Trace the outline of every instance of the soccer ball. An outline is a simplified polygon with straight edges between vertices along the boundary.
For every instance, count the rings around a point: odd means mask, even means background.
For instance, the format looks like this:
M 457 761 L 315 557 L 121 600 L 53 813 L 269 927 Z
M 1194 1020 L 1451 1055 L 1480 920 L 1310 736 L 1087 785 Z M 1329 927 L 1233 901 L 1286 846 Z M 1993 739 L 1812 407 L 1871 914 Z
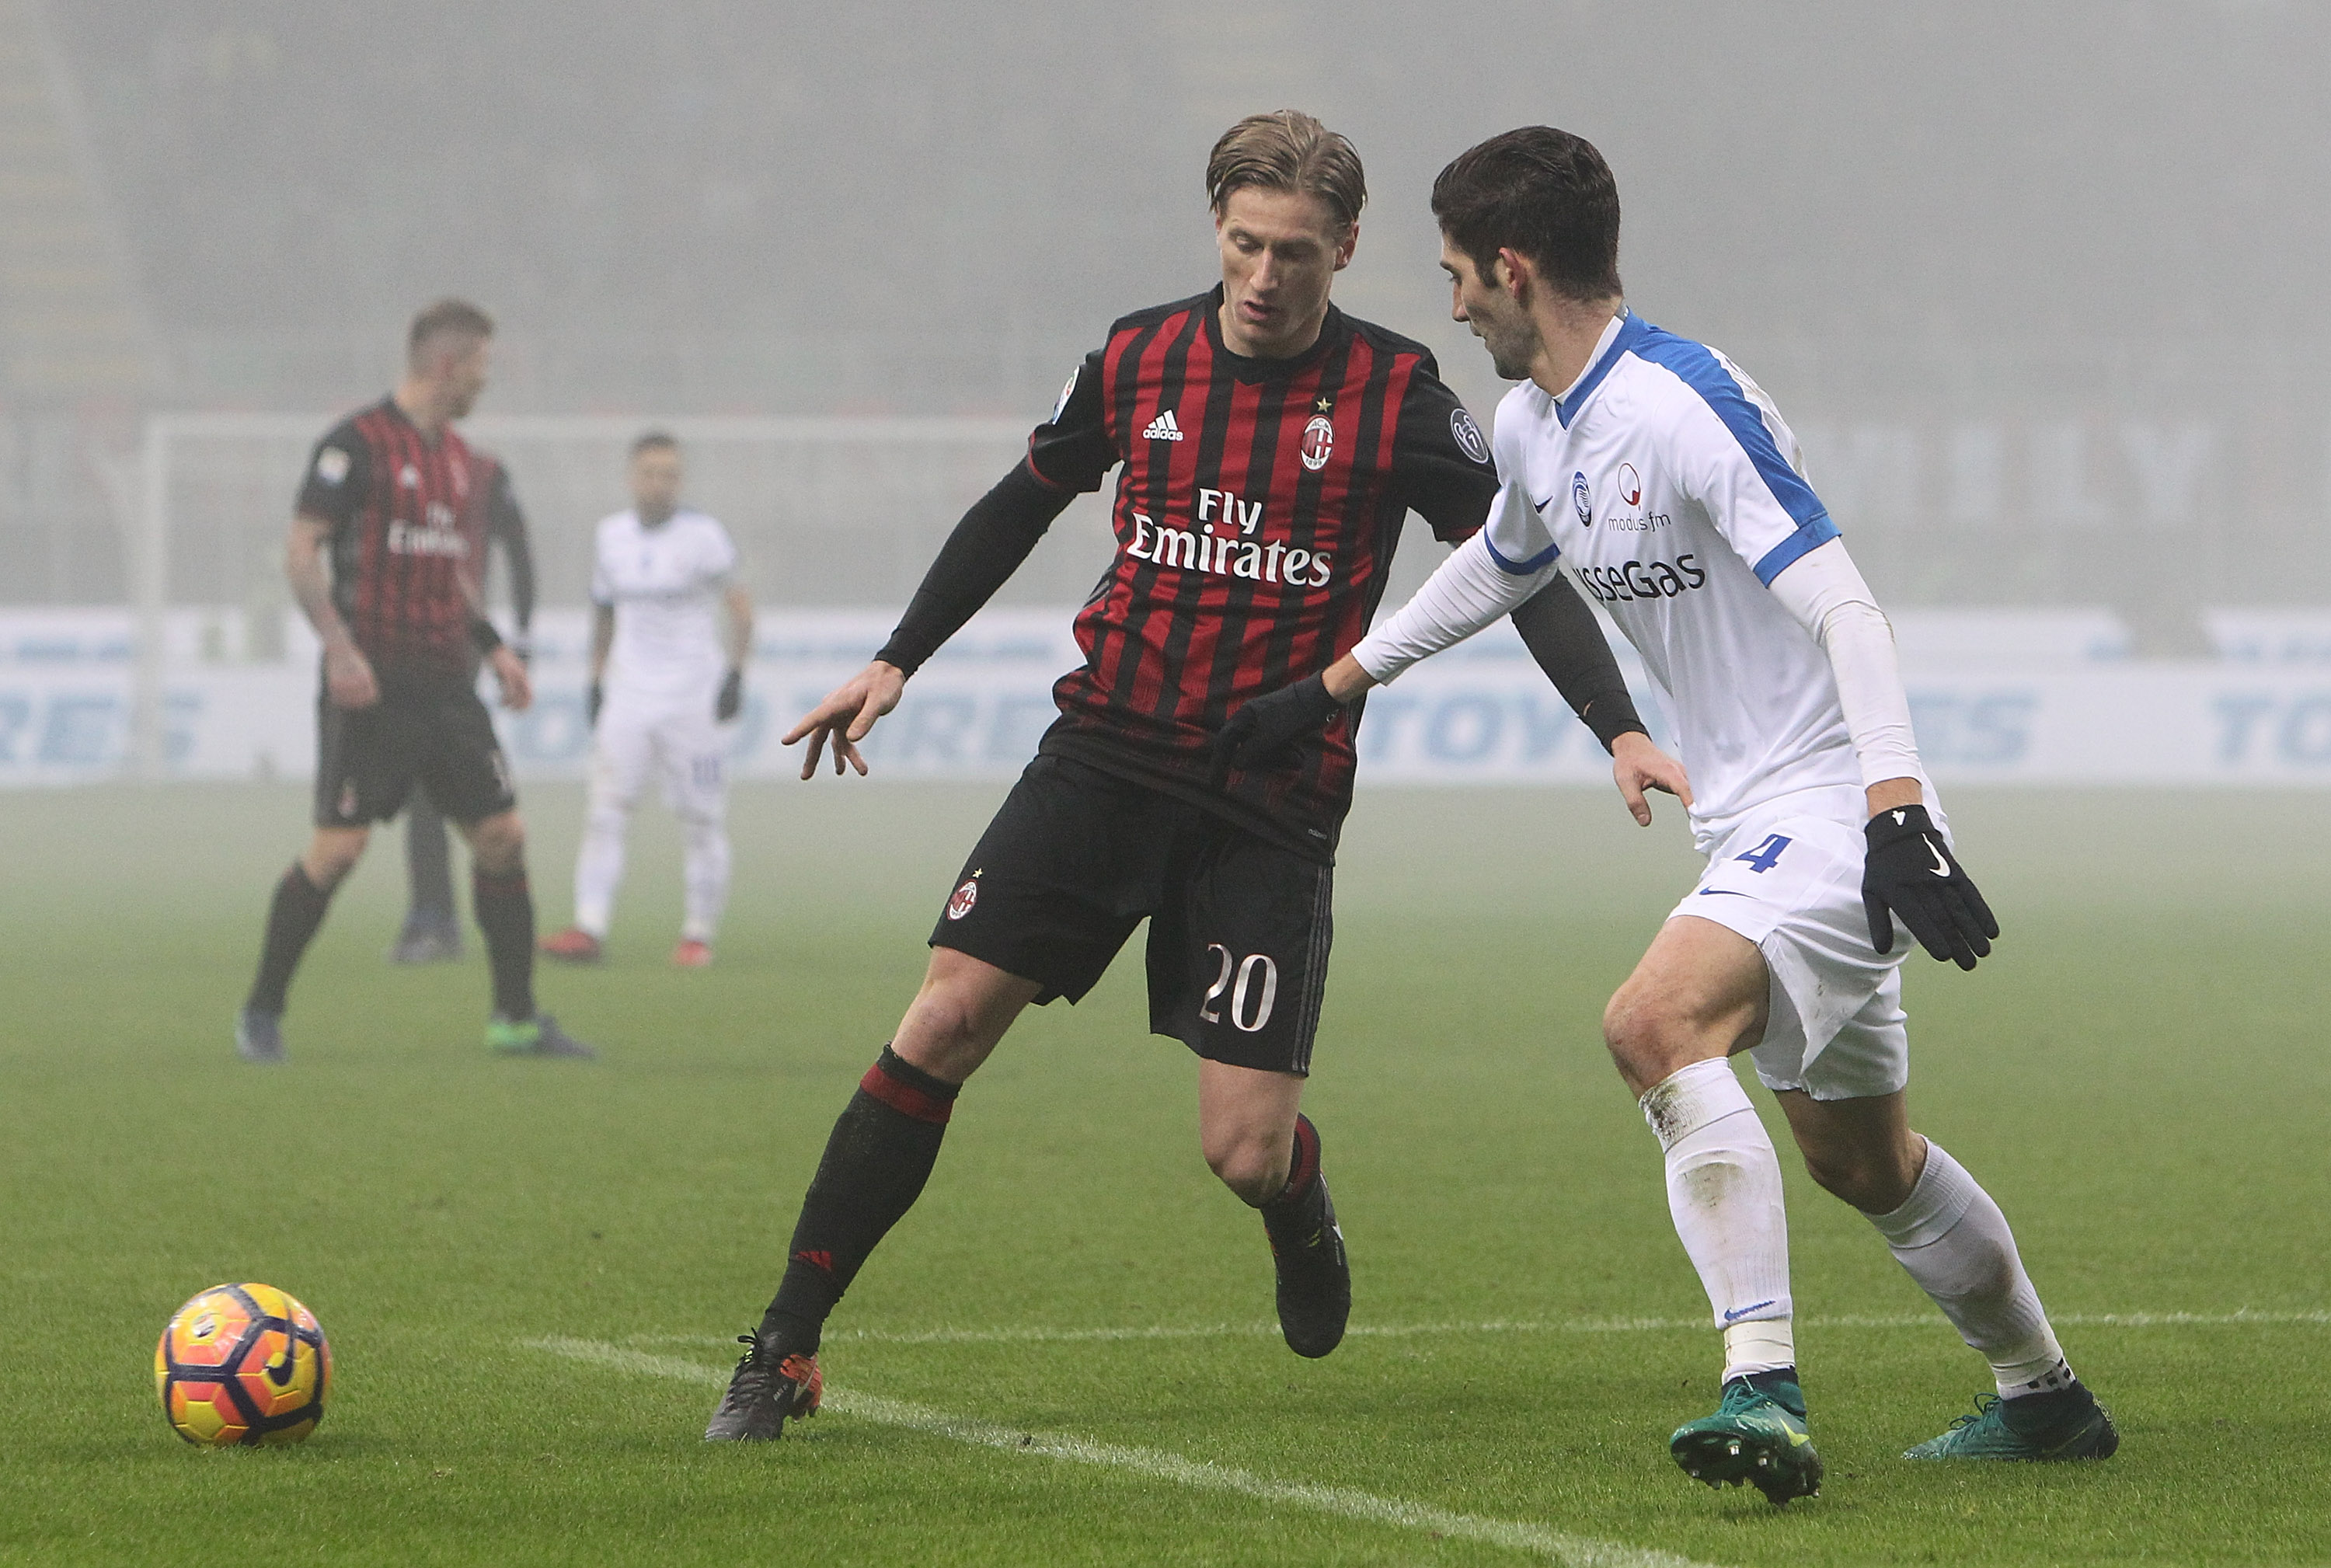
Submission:
M 331 1365 L 330 1350 L 313 1314 L 292 1296 L 264 1284 L 220 1284 L 194 1296 L 170 1319 L 155 1351 L 154 1374 L 165 1417 L 188 1443 L 212 1447 L 295 1443 L 307 1438 L 321 1420 Z

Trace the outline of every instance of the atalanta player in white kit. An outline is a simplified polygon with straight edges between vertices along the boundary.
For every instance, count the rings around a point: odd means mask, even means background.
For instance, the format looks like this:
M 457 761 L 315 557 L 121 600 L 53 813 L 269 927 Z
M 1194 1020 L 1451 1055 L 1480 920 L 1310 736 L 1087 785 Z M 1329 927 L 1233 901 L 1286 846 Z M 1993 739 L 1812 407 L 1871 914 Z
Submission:
M 684 923 L 671 961 L 682 967 L 707 966 L 729 889 L 730 853 L 725 823 L 727 760 L 742 700 L 742 671 L 751 643 L 753 605 L 733 577 L 738 557 L 730 536 L 716 518 L 678 504 L 682 469 L 678 441 L 661 432 L 642 435 L 631 451 L 633 508 L 604 519 L 597 527 L 591 597 L 595 607 L 592 677 L 585 706 L 595 731 L 584 837 L 576 870 L 576 924 L 543 941 L 545 954 L 570 963 L 599 962 L 623 870 L 628 819 L 652 774 L 683 829 Z
M 1457 319 L 1469 321 L 1505 376 L 1527 379 L 1501 404 L 1494 442 L 1503 489 L 1489 519 L 1401 610 L 1317 681 L 1250 704 L 1239 743 L 1258 746 L 1326 700 L 1346 700 L 1506 614 L 1565 572 L 1607 610 L 1672 700 L 1695 838 L 1709 863 L 1605 1012 L 1604 1038 L 1663 1148 L 1672 1217 L 1726 1337 L 1722 1408 L 1675 1432 L 1670 1448 L 1683 1469 L 1709 1484 L 1753 1482 L 1776 1503 L 1814 1492 L 1821 1478 L 1797 1372 L 1781 1176 L 1775 1153 L 1727 1059 L 1745 1051 L 1781 1102 L 1813 1179 L 1864 1213 L 1905 1268 L 1993 1368 L 1999 1397 L 1905 1457 L 2060 1459 L 2109 1457 L 2118 1441 L 2108 1415 L 2069 1370 L 1999 1208 L 1959 1164 L 1908 1126 L 1899 920 L 1935 955 L 1973 969 L 1999 927 L 1952 853 L 1948 831 L 1916 751 L 1890 632 L 1823 506 L 1797 470 L 1795 442 L 1768 397 L 1724 356 L 1629 313 L 1619 290 L 1616 184 L 1594 147 L 1567 133 L 1539 127 L 1494 138 L 1452 162 L 1433 190 Z

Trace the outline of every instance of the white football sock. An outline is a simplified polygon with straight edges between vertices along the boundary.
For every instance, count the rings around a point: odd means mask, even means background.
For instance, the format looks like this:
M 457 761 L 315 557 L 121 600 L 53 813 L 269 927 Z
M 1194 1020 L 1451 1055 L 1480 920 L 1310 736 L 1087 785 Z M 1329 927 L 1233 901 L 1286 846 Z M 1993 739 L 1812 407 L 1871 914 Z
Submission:
M 1707 1291 L 1717 1325 L 1727 1332 L 1724 1380 L 1794 1366 L 1786 1225 L 1779 1164 L 1772 1143 L 1727 1061 L 1718 1059 L 1686 1066 L 1644 1093 L 1640 1103 L 1664 1151 L 1670 1212 L 1679 1237 Z
M 1908 1201 L 1891 1213 L 1867 1216 L 1887 1240 L 1893 1255 L 1944 1312 L 1965 1342 L 1991 1362 L 2000 1394 L 2011 1398 L 2069 1386 L 2073 1378 L 2022 1264 L 2008 1223 L 1998 1205 L 1948 1154 L 1928 1139 L 1925 1169 Z
M 610 927 L 614 898 L 623 875 L 628 806 L 592 790 L 575 875 L 576 927 L 603 941 Z
M 685 907 L 682 938 L 711 943 L 726 905 L 729 889 L 731 856 L 724 822 L 717 816 L 683 820 Z

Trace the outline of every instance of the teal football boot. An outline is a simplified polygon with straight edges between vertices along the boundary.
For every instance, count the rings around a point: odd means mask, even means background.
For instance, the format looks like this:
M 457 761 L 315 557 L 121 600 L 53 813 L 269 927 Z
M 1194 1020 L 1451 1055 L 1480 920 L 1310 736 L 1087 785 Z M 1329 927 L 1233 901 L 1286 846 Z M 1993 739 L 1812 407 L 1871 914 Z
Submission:
M 513 1021 L 498 1012 L 490 1018 L 484 1035 L 489 1048 L 502 1056 L 529 1056 L 585 1060 L 594 1059 L 597 1052 L 564 1031 L 551 1015 L 538 1012 L 528 1020 Z
M 1993 1394 L 1978 1396 L 1974 1411 L 1956 1418 L 1948 1430 L 1906 1451 L 1908 1459 L 1976 1459 L 2043 1462 L 2107 1459 L 2117 1449 L 2118 1435 L 2108 1411 L 2077 1381 L 2065 1390 L 2007 1402 Z
M 1746 1377 L 1727 1383 L 1717 1411 L 1679 1428 L 1670 1440 L 1670 1453 L 1687 1474 L 1711 1486 L 1754 1484 L 1774 1506 L 1817 1494 L 1823 1468 L 1809 1436 L 1803 1395 L 1793 1377 L 1765 1375 L 1761 1388 Z

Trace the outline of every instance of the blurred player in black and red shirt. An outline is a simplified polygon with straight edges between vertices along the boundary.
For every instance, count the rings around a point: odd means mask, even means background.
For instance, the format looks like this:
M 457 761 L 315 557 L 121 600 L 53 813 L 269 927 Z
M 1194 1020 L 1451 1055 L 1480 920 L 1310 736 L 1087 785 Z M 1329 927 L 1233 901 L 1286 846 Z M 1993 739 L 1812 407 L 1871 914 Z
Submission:
M 934 954 L 921 991 L 837 1125 L 800 1215 L 783 1282 L 706 1434 L 709 1439 L 769 1438 L 815 1404 L 822 1325 L 866 1258 L 925 1184 L 958 1089 L 1028 1003 L 1082 997 L 1145 917 L 1152 1028 L 1198 1054 L 1202 1146 L 1212 1169 L 1261 1214 L 1277 1262 L 1279 1316 L 1289 1345 L 1308 1357 L 1333 1350 L 1349 1316 L 1349 1274 L 1311 1123 L 1298 1111 L 1325 990 L 1334 852 L 1353 786 L 1355 708 L 1225 750 L 1217 742 L 1248 699 L 1317 674 L 1362 638 L 1377 603 L 1408 512 L 1453 545 L 1481 526 L 1498 486 L 1488 443 L 1420 345 L 1334 309 L 1328 289 L 1356 246 L 1365 180 L 1351 144 L 1303 114 L 1284 111 L 1244 119 L 1216 143 L 1206 171 L 1223 280 L 1208 293 L 1122 318 L 1071 378 L 1023 462 L 965 516 L 876 660 L 797 724 L 786 742 L 809 738 L 805 778 L 829 745 L 841 772 L 916 670 L 1003 584 L 1067 504 L 1121 464 L 1113 510 L 1117 556 L 1075 622 L 1084 662 L 1054 688 L 1061 716 L 961 871 L 930 940 Z M 1514 615 L 1539 663 L 1605 744 L 1648 744 L 1594 616 L 1575 594 L 1544 592 Z
M 406 802 L 404 834 L 409 889 L 408 911 L 389 956 L 393 963 L 416 965 L 460 959 L 462 948 L 452 877 L 450 835 L 445 818 L 424 791 L 414 791 Z M 485 492 L 484 542 L 477 575 L 481 601 L 490 575 L 492 550 L 499 546 L 507 561 L 509 578 L 509 603 L 516 633 L 510 643 L 522 662 L 528 657 L 528 636 L 537 592 L 529 534 L 507 468 L 491 454 L 471 448 L 472 478 Z
M 248 1061 L 282 1060 L 281 1018 L 293 969 L 322 920 L 333 891 L 364 851 L 372 823 L 394 817 L 416 783 L 462 832 L 473 853 L 473 907 L 490 954 L 494 1010 L 486 1031 L 488 1045 L 505 1052 L 562 1056 L 592 1054 L 534 1007 L 534 912 L 523 862 L 524 834 L 505 761 L 474 682 L 480 655 L 493 668 L 505 706 L 521 710 L 531 701 L 528 672 L 483 613 L 482 567 L 499 468 L 474 456 L 451 423 L 467 414 L 485 381 L 492 324 L 474 305 L 449 299 L 424 309 L 410 328 L 406 372 L 393 394 L 329 431 L 310 458 L 287 546 L 287 576 L 324 646 L 314 835 L 275 888 L 258 975 L 236 1024 L 237 1050 Z

